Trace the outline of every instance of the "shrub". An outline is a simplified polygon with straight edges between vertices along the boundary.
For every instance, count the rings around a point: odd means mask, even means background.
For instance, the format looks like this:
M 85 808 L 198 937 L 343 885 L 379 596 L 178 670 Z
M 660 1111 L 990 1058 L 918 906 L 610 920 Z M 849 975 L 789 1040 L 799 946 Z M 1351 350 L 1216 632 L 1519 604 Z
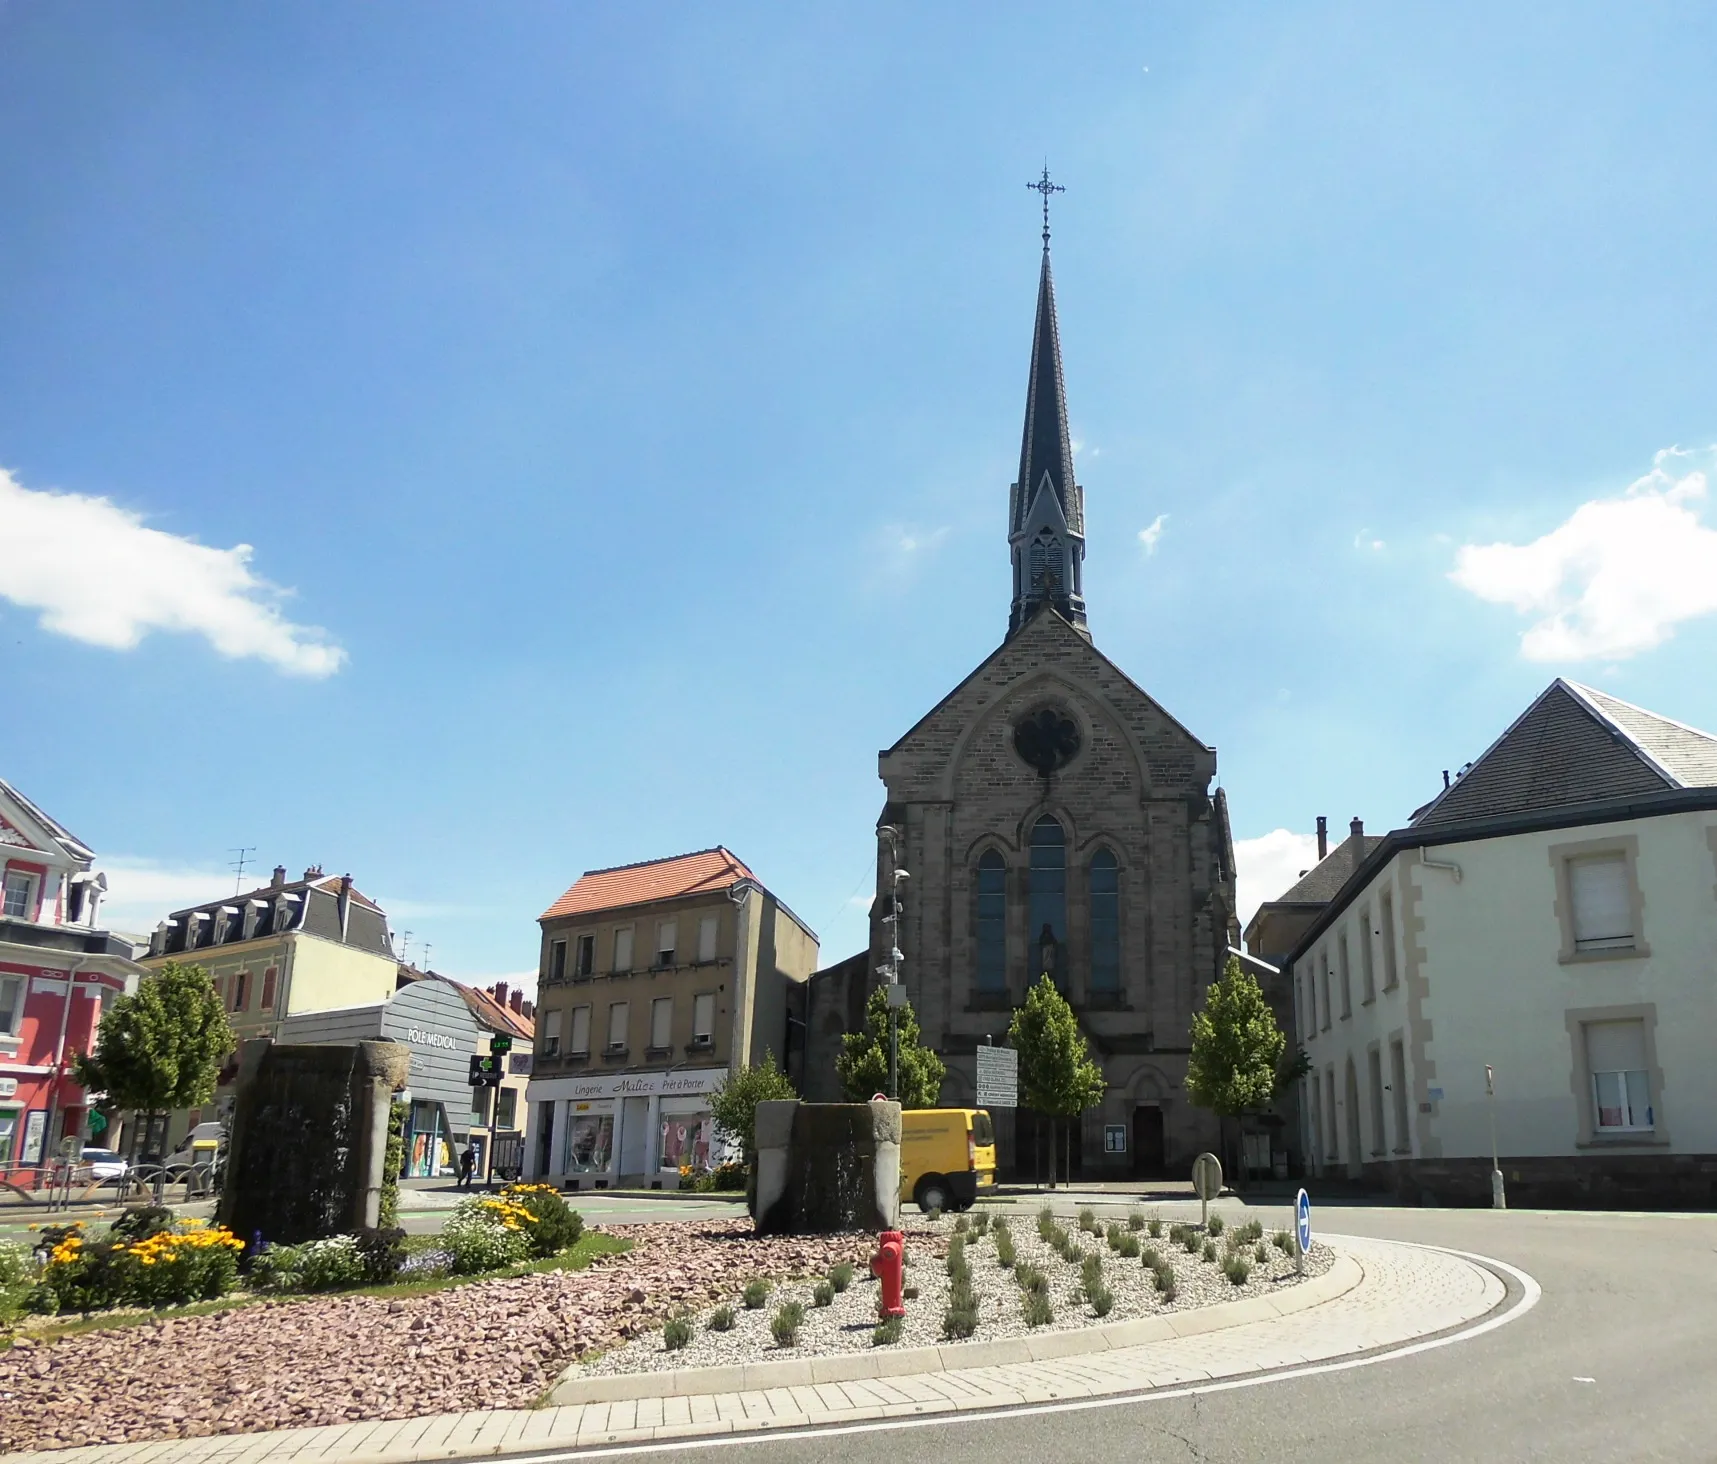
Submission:
M 346 1288 L 362 1284 L 365 1278 L 364 1258 L 358 1250 L 358 1238 L 354 1235 L 339 1235 L 308 1242 L 295 1248 L 297 1256 L 289 1289 L 300 1291 L 320 1291 Z
M 1017 1267 L 1015 1272 L 1016 1280 L 1023 1290 L 1048 1294 L 1048 1280 L 1046 1275 L 1035 1267 L 1028 1264 Z
M 1147 1223 L 1143 1212 L 1136 1210 L 1130 1210 L 1127 1217 L 1127 1225 L 1129 1230 L 1136 1233 L 1143 1230 Z
M 995 1245 L 998 1264 L 1004 1269 L 1013 1267 L 1016 1259 L 1016 1248 L 1010 1233 L 999 1227 L 995 1235 Z
M 1093 1210 L 1086 1208 L 1080 1210 L 1078 1214 L 1078 1228 L 1083 1233 L 1098 1234 L 1099 1230 Z
M 724 1304 L 716 1308 L 709 1316 L 706 1325 L 709 1330 L 720 1332 L 727 1332 L 734 1326 L 735 1314 L 733 1306 Z
M 451 1260 L 451 1269 L 456 1275 L 471 1275 L 499 1269 L 527 1260 L 531 1253 L 531 1240 L 526 1231 L 532 1222 L 521 1206 L 487 1197 L 473 1197 L 460 1202 L 443 1228 L 440 1239 Z
M 34 1269 L 32 1254 L 28 1248 L 14 1243 L 0 1242 L 0 1288 L 9 1289 L 22 1285 L 33 1277 Z
M 1161 1238 L 1163 1233 L 1163 1223 L 1158 1213 L 1153 1212 L 1147 1222 L 1147 1229 L 1150 1236 L 1154 1239 Z
M 801 1302 L 789 1301 L 779 1306 L 771 1320 L 771 1332 L 777 1344 L 784 1348 L 796 1345 L 798 1338 L 798 1332 L 804 1318 L 804 1308 Z
M 1176 1223 L 1169 1228 L 1168 1238 L 1172 1244 L 1183 1244 L 1191 1227 Z
M 757 1278 L 748 1282 L 743 1291 L 743 1304 L 748 1309 L 759 1309 L 764 1306 L 771 1288 L 768 1280 Z
M 1122 1236 L 1117 1248 L 1118 1254 L 1125 1259 L 1139 1258 L 1141 1248 L 1139 1238 L 1130 1232 Z
M 1040 1238 L 1047 1242 L 1052 1242 L 1052 1238 L 1058 1229 L 1055 1223 L 1053 1209 L 1046 1205 L 1037 1212 L 1037 1226 Z
M 691 1320 L 683 1315 L 675 1315 L 666 1320 L 663 1329 L 663 1340 L 664 1350 L 669 1351 L 681 1350 L 691 1342 L 693 1331 Z
M 1251 1265 L 1243 1256 L 1236 1255 L 1229 1258 L 1223 1268 L 1224 1273 L 1235 1286 L 1245 1285 L 1250 1273 Z
M 21 1303 L 24 1311 L 37 1315 L 56 1315 L 59 1308 L 58 1296 L 51 1286 L 38 1282 L 24 1296 Z
M 1202 1259 L 1208 1263 L 1215 1263 L 1218 1259 L 1218 1249 L 1214 1241 L 1206 1240 L 1202 1248 Z
M 1184 1250 L 1189 1254 L 1197 1255 L 1202 1249 L 1204 1244 L 1196 1231 L 1189 1229 L 1183 1232 L 1182 1243 Z
M 1089 1294 L 1088 1298 L 1097 1317 L 1102 1318 L 1108 1315 L 1114 1305 L 1114 1296 L 1106 1286 L 1099 1286 L 1095 1291 Z
M 988 1210 L 979 1210 L 972 1216 L 972 1233 L 976 1236 L 982 1238 L 987 1232 L 991 1223 L 991 1218 Z
M 689 1188 L 696 1192 L 743 1191 L 747 1183 L 747 1171 L 744 1163 L 735 1161 L 722 1164 L 691 1177 Z
M 854 1268 L 852 1264 L 847 1262 L 841 1262 L 832 1266 L 828 1273 L 828 1279 L 835 1293 L 844 1293 L 850 1285 L 854 1274 Z
M 1222 1215 L 1210 1215 L 1206 1229 L 1209 1236 L 1214 1237 L 1221 1237 L 1225 1224 Z
M 110 1239 L 120 1239 L 128 1242 L 142 1240 L 173 1228 L 175 1217 L 173 1210 L 165 1206 L 151 1204 L 126 1208 L 110 1225 L 108 1234 Z
M 1287 1230 L 1277 1230 L 1272 1237 L 1273 1244 L 1285 1254 L 1290 1256 L 1294 1255 L 1295 1245 L 1293 1236 Z
M 1261 1221 L 1255 1218 L 1246 1223 L 1241 1229 L 1244 1240 L 1250 1243 L 1259 1241 L 1263 1238 L 1264 1228 Z
M 816 1283 L 813 1292 L 813 1304 L 820 1308 L 832 1305 L 835 1294 L 832 1284 L 826 1280 Z
M 161 1307 L 217 1298 L 231 1290 L 237 1280 L 237 1258 L 244 1245 L 227 1229 L 190 1219 L 134 1240 L 110 1235 L 98 1241 L 86 1241 L 82 1225 L 45 1228 L 42 1238 L 50 1244 L 40 1283 L 53 1296 L 51 1310 L 89 1312 L 128 1304 Z M 32 1309 L 50 1310 L 47 1295 L 32 1295 Z
M 366 1227 L 357 1233 L 357 1246 L 362 1263 L 365 1281 L 370 1284 L 385 1284 L 396 1279 L 408 1258 L 404 1230 L 397 1227 Z
M 970 1281 L 970 1266 L 966 1259 L 964 1244 L 957 1239 L 950 1247 L 945 1266 L 946 1273 L 953 1282 Z
M 501 1200 L 521 1207 L 531 1215 L 531 1223 L 528 1228 L 532 1254 L 540 1259 L 554 1256 L 576 1244 L 583 1234 L 584 1224 L 581 1214 L 570 1207 L 558 1189 L 551 1184 L 516 1182 L 507 1185 L 499 1192 Z
M 1110 1223 L 1106 1229 L 1105 1234 L 1105 1239 L 1111 1251 L 1119 1251 L 1121 1238 L 1127 1233 L 1119 1223 Z
M 899 1318 L 890 1318 L 880 1322 L 872 1331 L 872 1346 L 891 1345 L 900 1342 L 903 1329 L 903 1321 Z
M 964 1236 L 968 1231 L 970 1227 L 970 1222 L 966 1216 L 962 1215 L 956 1219 L 953 1229 L 956 1236 Z
M 398 1222 L 399 1177 L 404 1167 L 404 1131 L 411 1111 L 408 1104 L 396 1101 L 390 1104 L 383 1164 L 383 1181 L 378 1208 L 378 1227 L 393 1228 Z
M 1177 1286 L 1175 1274 L 1171 1268 L 1165 1267 L 1156 1272 L 1155 1277 L 1156 1289 L 1164 1303 L 1172 1303 L 1177 1297 Z
M 1254 1258 L 1259 1265 L 1267 1264 L 1270 1257 L 1269 1247 L 1261 1242 L 1255 1247 Z
M 1144 1268 L 1154 1270 L 1163 1263 L 1163 1257 L 1157 1248 L 1152 1246 L 1145 1246 L 1142 1252 L 1142 1263 Z
M 1081 1268 L 1081 1285 L 1088 1299 L 1092 1296 L 1102 1285 L 1102 1266 L 1101 1257 L 1095 1252 L 1084 1257 Z
M 957 1282 L 951 1290 L 949 1304 L 944 1316 L 943 1327 L 944 1337 L 952 1340 L 968 1338 L 975 1332 L 979 1317 L 979 1303 L 968 1282 Z
M 1028 1290 L 1024 1295 L 1022 1305 L 1024 1319 L 1028 1327 L 1037 1327 L 1046 1325 L 1053 1320 L 1053 1306 L 1046 1291 Z

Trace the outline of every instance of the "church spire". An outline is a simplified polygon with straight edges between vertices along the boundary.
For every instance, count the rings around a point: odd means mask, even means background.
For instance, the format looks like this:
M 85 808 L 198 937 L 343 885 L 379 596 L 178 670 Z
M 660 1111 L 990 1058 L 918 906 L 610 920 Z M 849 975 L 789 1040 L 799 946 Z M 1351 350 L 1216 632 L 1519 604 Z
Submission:
M 1083 633 L 1088 634 L 1082 589 L 1083 533 L 1083 490 L 1074 480 L 1074 464 L 1067 419 L 1063 373 L 1049 253 L 1048 197 L 1062 188 L 1052 183 L 1046 166 L 1041 179 L 1027 186 L 1042 195 L 1044 211 L 1043 250 L 1019 474 L 1010 496 L 1010 542 L 1014 574 L 1009 636 L 1019 629 L 1046 602 Z

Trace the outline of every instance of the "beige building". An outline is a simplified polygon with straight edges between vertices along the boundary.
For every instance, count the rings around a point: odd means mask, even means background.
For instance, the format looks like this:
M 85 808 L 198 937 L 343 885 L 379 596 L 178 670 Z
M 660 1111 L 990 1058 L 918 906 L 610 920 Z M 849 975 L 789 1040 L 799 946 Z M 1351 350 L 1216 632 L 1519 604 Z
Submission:
M 619 1184 L 674 1187 L 681 1165 L 710 1165 L 718 1147 L 707 1098 L 732 1069 L 761 1061 L 767 1051 L 785 1068 L 791 1060 L 788 991 L 806 981 L 817 965 L 818 938 L 728 850 L 717 849 L 584 874 L 540 919 L 542 943 L 526 1144 L 526 1172 L 576 1188 Z
M 174 912 L 157 926 L 141 965 L 154 971 L 172 960 L 197 964 L 209 973 L 240 1043 L 255 1037 L 278 1037 L 281 1022 L 291 1016 L 385 1003 L 394 992 L 400 974 L 383 910 L 353 887 L 351 876 L 324 876 L 320 868 L 308 868 L 300 880 L 287 882 L 285 867 L 276 866 L 270 885 Z M 223 1094 L 212 1109 L 174 1114 L 167 1140 L 169 1147 L 200 1120 L 223 1116 L 231 1101 Z

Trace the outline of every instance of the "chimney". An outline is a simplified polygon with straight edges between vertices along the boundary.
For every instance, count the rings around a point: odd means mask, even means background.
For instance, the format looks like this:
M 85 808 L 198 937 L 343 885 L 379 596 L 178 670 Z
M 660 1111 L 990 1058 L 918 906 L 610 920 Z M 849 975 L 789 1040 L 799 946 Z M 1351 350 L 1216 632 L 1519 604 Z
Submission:
M 1350 822 L 1350 838 L 1353 846 L 1352 859 L 1353 865 L 1356 870 L 1365 858 L 1364 829 L 1362 820 L 1356 816 Z
M 1317 842 L 1318 858 L 1320 862 L 1327 857 L 1328 849 L 1328 837 L 1327 816 L 1319 815 L 1317 819 Z
M 321 878 L 323 874 L 323 870 L 319 864 L 314 864 L 305 869 L 303 877 L 305 881 L 309 881 Z
M 527 1021 L 533 1020 L 534 1016 L 534 1004 L 529 1001 L 524 1001 L 521 1006 L 520 1015 Z
M 522 1014 L 522 1007 L 523 999 L 521 990 L 514 989 L 511 994 L 508 1005 L 511 1011 L 516 1014 Z
M 286 877 L 286 870 L 284 865 L 278 865 L 274 867 L 271 888 L 277 890 L 283 888 Z
M 509 983 L 499 982 L 490 990 L 498 1006 L 507 1007 L 509 999 Z
M 1450 787 L 1450 775 L 1448 770 L 1442 770 L 1443 787 L 1445 791 Z
M 342 943 L 347 942 L 348 934 L 352 884 L 352 876 L 348 873 L 342 876 L 339 888 L 338 901 L 340 936 Z

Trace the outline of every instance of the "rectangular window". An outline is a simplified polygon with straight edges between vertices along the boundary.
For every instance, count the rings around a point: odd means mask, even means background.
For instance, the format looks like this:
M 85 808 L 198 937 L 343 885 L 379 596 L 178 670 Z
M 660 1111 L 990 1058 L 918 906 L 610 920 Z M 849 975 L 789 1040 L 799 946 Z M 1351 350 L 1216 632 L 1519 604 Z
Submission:
M 1584 1028 L 1588 1064 L 1593 1086 L 1594 1131 L 1600 1133 L 1651 1131 L 1655 1127 L 1647 1067 L 1644 1023 L 1636 1019 L 1587 1023 Z
M 977 868 L 976 901 L 977 989 L 986 992 L 1000 992 L 1006 990 L 1005 937 L 1006 897 L 1006 868 L 1002 855 L 992 850 L 981 856 Z
M 233 979 L 233 1003 L 232 1010 L 236 1013 L 246 1011 L 248 1007 L 249 985 L 250 972 L 241 970 Z
M 1574 947 L 1577 952 L 1629 949 L 1634 945 L 1633 914 L 1626 860 L 1620 854 L 1571 859 L 1568 866 L 1568 881 L 1573 910 Z
M 1334 1070 L 1329 1068 L 1325 1075 L 1326 1141 L 1326 1156 L 1329 1161 L 1333 1162 L 1339 1158 L 1339 1129 L 1336 1099 L 1336 1082 Z
M 1089 872 L 1091 953 L 1091 986 L 1093 991 L 1116 992 L 1120 986 L 1119 953 L 1119 869 L 1115 857 L 1106 850 L 1100 850 L 1092 859 Z
M 627 1047 L 628 1002 L 616 1002 L 609 1005 L 607 1045 L 608 1051 L 624 1051 Z
M 4 895 L 3 914 L 9 918 L 32 919 L 34 900 L 34 878 L 30 875 L 15 871 L 8 871 L 4 877 Z
M 717 958 L 717 947 L 719 927 L 719 917 L 711 915 L 701 918 L 699 928 L 698 951 L 697 959 L 704 963 L 714 962 Z
M 1392 893 L 1385 893 L 1381 900 L 1381 939 L 1383 948 L 1384 990 L 1390 990 L 1396 987 L 1398 979 L 1395 940 L 1394 904 Z
M 1374 1002 L 1376 995 L 1373 934 L 1369 907 L 1358 912 L 1358 932 L 1360 944 L 1362 987 L 1362 999 L 1364 1003 Z
M 559 1054 L 560 1049 L 562 1013 L 558 1009 L 545 1014 L 543 1022 L 543 1052 L 546 1057 L 552 1057 Z
M 1314 1160 L 1321 1165 L 1323 1158 L 1322 1150 L 1324 1130 L 1322 1120 L 1321 1097 L 1321 1086 L 1314 1072 L 1309 1079 L 1310 1103 L 1310 1145 L 1313 1151 Z
M 7 1035 L 17 1035 L 22 1012 L 22 977 L 0 977 L 0 1033 Z
M 634 961 L 634 941 L 635 931 L 632 926 L 616 929 L 614 940 L 614 956 L 612 966 L 614 973 L 619 974 L 629 973 L 633 969 Z
M 276 968 L 270 967 L 265 970 L 262 984 L 259 1010 L 273 1012 L 276 996 L 277 974 Z
M 1405 1055 L 1403 1041 L 1392 1040 L 1390 1046 L 1390 1063 L 1395 1132 L 1395 1148 L 1401 1152 L 1409 1152 L 1411 1148 L 1409 1125 L 1409 1111 Z
M 655 998 L 651 1005 L 651 1032 L 650 1047 L 657 1051 L 665 1051 L 671 1046 L 673 1001 L 670 997 Z
M 670 968 L 675 964 L 677 933 L 677 922 L 673 921 L 660 922 L 658 928 L 655 966 L 659 968 Z
M 1348 1019 L 1352 1017 L 1351 975 L 1348 936 L 1344 930 L 1338 938 L 1338 961 L 1341 1004 L 1341 1018 Z
M 572 1008 L 569 1039 L 569 1052 L 576 1056 L 588 1056 L 590 1041 L 590 1023 L 591 1009 L 588 1005 Z
M 585 934 L 577 937 L 574 976 L 588 978 L 592 974 L 594 967 L 594 958 L 595 938 L 593 934 Z
M 567 945 L 565 939 L 553 941 L 550 945 L 549 979 L 555 981 L 565 980 L 566 974 Z
M 497 1104 L 496 1121 L 498 1128 L 511 1130 L 516 1124 L 518 1090 L 510 1088 L 496 1089 L 496 1098 Z
M 1372 1130 L 1372 1154 L 1382 1155 L 1388 1146 L 1385 1125 L 1384 1089 L 1381 1051 L 1373 1047 L 1368 1054 L 1368 1075 L 1370 1087 L 1370 1114 Z
M 471 1089 L 470 1121 L 473 1126 L 486 1126 L 488 1119 L 488 1099 L 489 1089 L 479 1087 Z
M 692 1040 L 695 1045 L 712 1045 L 715 1014 L 715 995 L 711 993 L 702 993 L 695 996 L 694 1001 Z
M 1319 961 L 1320 963 L 1319 976 L 1321 1007 L 1321 1028 L 1327 1032 L 1331 1026 L 1330 971 L 1327 950 L 1320 953 Z

